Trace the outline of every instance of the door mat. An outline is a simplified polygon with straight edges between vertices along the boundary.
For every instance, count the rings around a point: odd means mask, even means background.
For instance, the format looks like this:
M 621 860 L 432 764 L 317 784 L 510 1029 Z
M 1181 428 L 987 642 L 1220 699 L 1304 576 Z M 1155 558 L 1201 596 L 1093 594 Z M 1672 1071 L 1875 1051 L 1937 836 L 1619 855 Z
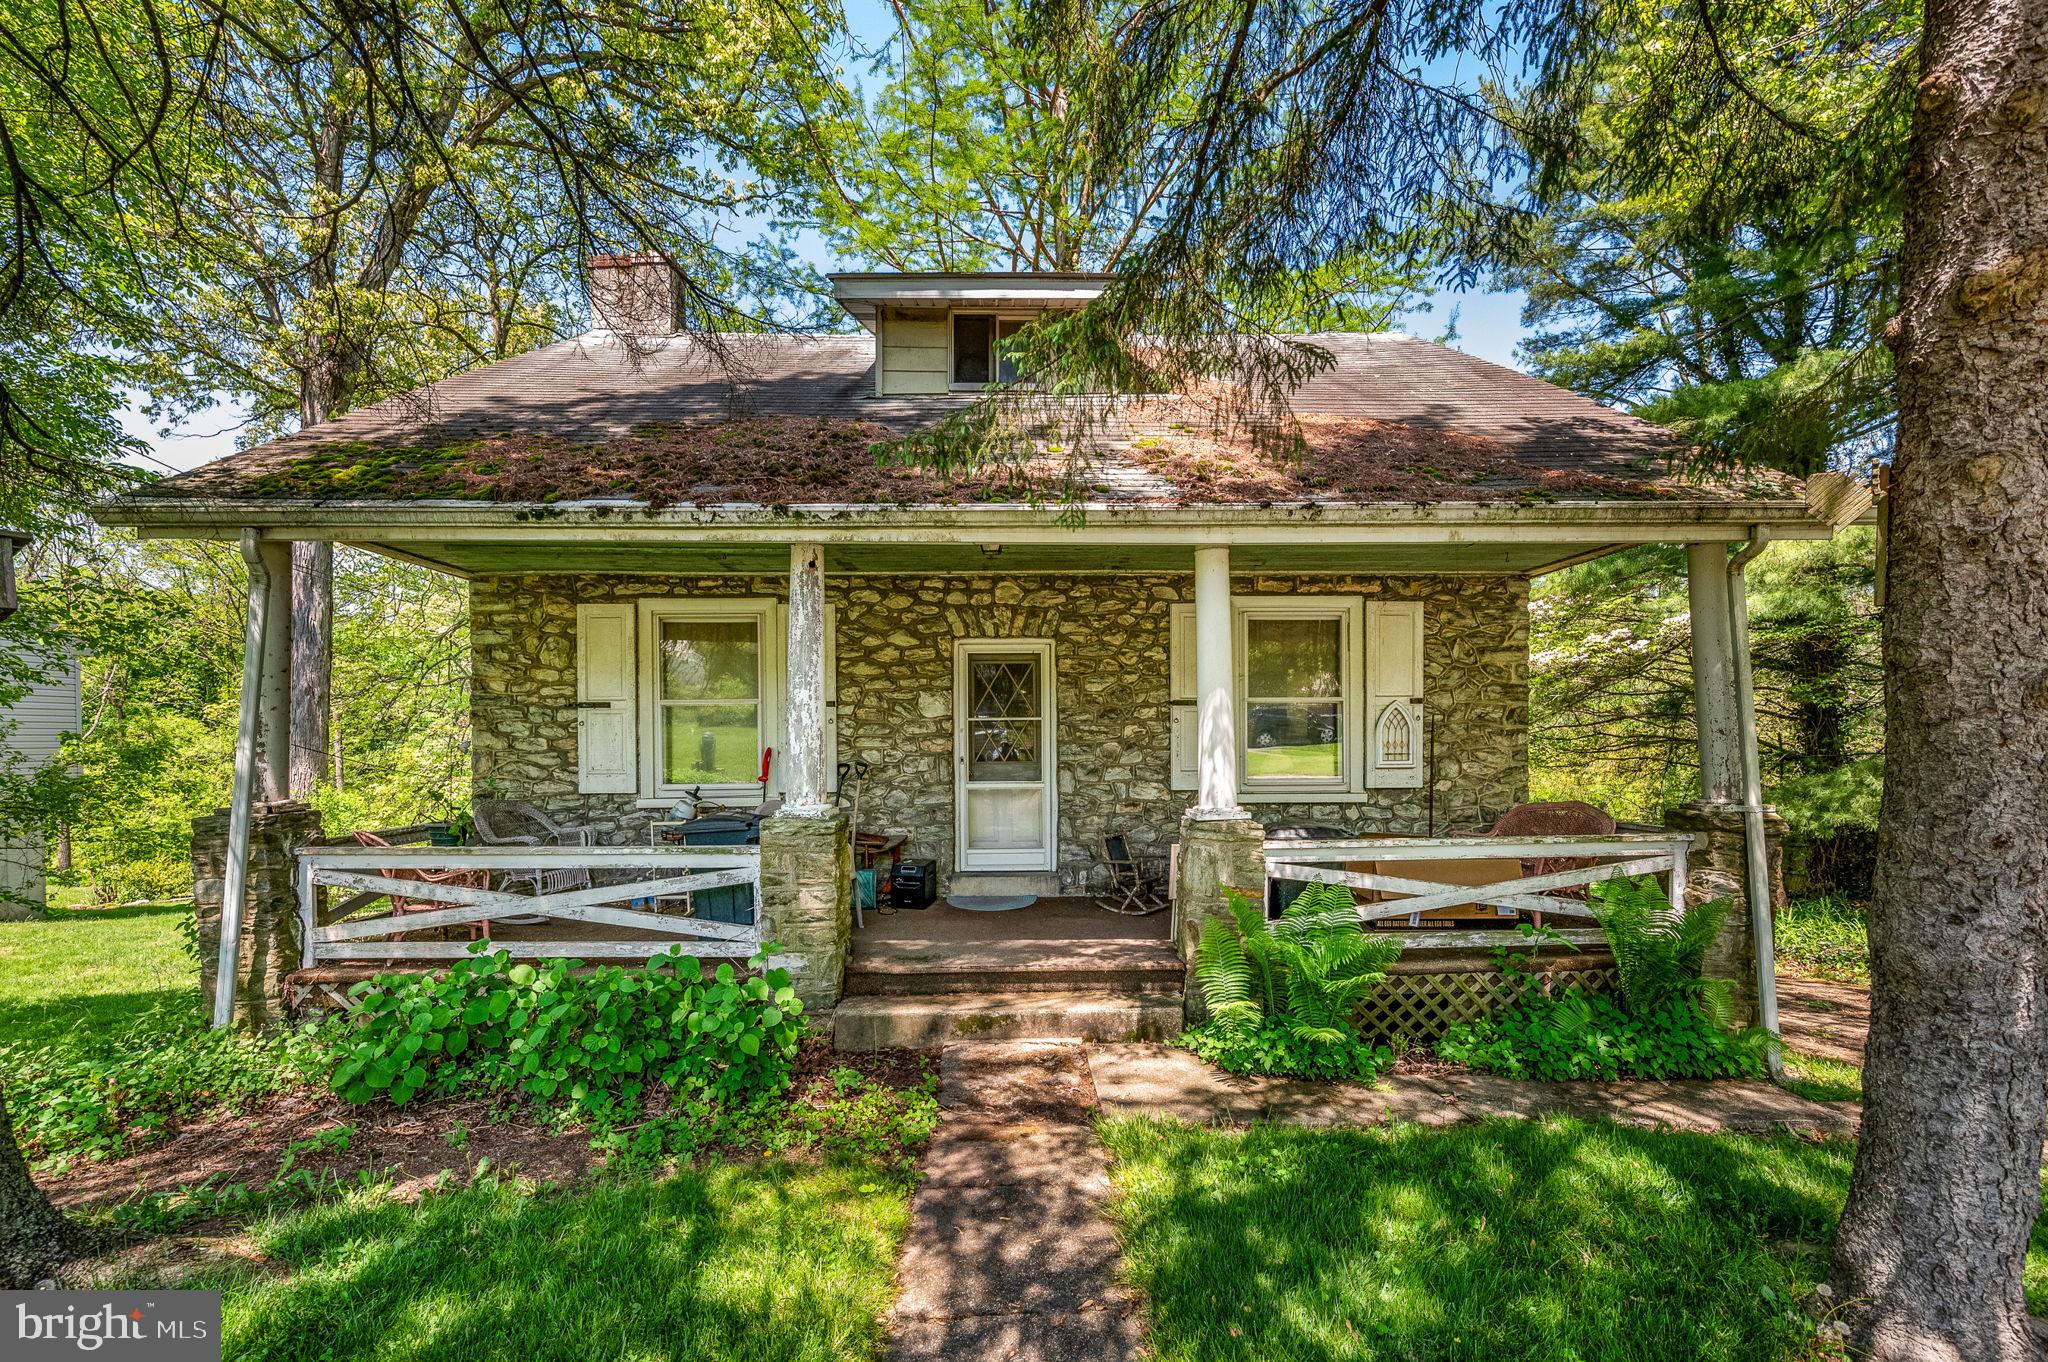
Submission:
M 969 911 L 992 912 L 1012 911 L 1030 906 L 1036 901 L 1036 895 L 960 895 L 950 896 L 946 900 L 949 906 Z

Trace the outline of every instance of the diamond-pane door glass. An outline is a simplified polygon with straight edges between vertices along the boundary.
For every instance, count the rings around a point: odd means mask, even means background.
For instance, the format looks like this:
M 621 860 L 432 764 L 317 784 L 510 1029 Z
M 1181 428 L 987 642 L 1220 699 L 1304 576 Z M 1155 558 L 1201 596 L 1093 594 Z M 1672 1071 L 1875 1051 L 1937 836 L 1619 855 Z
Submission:
M 976 782 L 1036 782 L 1041 779 L 1043 724 L 1040 706 L 1040 660 L 1034 656 L 994 656 L 970 658 L 968 670 L 968 710 L 967 729 L 970 779 Z

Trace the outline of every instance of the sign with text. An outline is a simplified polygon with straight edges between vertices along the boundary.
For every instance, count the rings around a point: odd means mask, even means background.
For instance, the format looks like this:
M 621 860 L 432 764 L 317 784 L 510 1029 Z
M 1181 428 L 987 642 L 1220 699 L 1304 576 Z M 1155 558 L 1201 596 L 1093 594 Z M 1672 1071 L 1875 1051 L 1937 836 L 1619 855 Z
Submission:
M 11 1362 L 54 1362 L 89 1357 L 98 1362 L 218 1362 L 221 1357 L 221 1297 L 219 1291 L 42 1291 L 0 1291 L 0 1356 Z

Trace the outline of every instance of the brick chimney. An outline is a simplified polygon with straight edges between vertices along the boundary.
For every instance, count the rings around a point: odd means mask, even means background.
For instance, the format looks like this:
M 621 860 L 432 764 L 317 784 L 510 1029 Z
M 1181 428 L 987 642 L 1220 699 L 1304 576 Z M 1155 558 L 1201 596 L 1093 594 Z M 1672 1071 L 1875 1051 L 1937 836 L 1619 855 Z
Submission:
M 591 256 L 588 261 L 588 290 L 591 304 L 593 328 L 644 337 L 674 335 L 680 328 L 682 293 L 680 276 L 659 256 L 651 253 Z

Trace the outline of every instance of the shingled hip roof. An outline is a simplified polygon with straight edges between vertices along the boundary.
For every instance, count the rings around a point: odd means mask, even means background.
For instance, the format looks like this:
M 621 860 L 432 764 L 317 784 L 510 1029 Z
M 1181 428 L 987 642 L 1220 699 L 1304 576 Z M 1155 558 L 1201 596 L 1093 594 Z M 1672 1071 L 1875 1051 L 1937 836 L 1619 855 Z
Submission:
M 1049 467 L 945 477 L 877 458 L 880 451 L 975 401 L 975 395 L 875 397 L 875 340 L 867 335 L 677 337 L 651 343 L 592 333 L 470 371 L 150 486 L 129 501 L 200 500 L 215 503 L 476 501 L 496 504 L 615 499 L 659 505 L 879 505 L 1028 503 L 1046 492 Z M 1687 479 L 1671 432 L 1553 385 L 1444 347 L 1398 335 L 1327 334 L 1301 338 L 1328 351 L 1334 363 L 1296 391 L 1292 405 L 1308 448 L 1301 460 L 1275 460 L 1210 425 L 1177 399 L 1122 399 L 1104 404 L 1087 467 L 1095 499 L 1130 504 L 1253 506 L 1282 502 L 1361 506 L 1522 499 L 1732 501 L 1797 498 L 1797 486 L 1782 478 L 1710 483 Z

